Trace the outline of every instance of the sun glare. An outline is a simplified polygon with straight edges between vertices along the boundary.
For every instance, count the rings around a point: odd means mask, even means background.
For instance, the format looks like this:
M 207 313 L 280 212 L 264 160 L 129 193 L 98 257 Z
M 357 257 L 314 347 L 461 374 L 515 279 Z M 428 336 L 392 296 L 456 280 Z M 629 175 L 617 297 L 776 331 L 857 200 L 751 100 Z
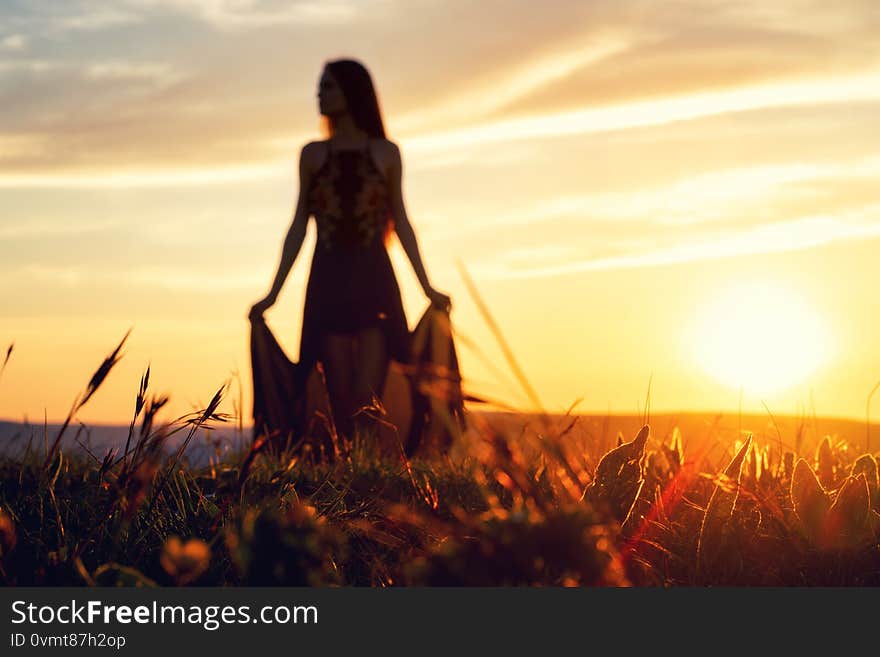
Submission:
M 778 392 L 803 381 L 829 358 L 830 341 L 826 325 L 814 308 L 794 291 L 774 283 L 764 282 L 744 282 L 718 292 L 698 312 L 691 343 L 696 359 L 708 373 L 724 384 L 748 393 L 765 394 Z

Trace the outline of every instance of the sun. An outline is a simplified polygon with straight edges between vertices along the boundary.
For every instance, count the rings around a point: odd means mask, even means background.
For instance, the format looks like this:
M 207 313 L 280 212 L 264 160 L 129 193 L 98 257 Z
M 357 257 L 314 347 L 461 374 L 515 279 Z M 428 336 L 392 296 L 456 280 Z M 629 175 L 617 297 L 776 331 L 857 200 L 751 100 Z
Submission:
M 748 393 L 763 395 L 782 391 L 803 381 L 828 359 L 831 345 L 827 327 L 815 309 L 793 290 L 774 282 L 752 281 L 738 283 L 717 292 L 697 313 L 690 341 L 696 361 L 711 375 L 724 384 Z

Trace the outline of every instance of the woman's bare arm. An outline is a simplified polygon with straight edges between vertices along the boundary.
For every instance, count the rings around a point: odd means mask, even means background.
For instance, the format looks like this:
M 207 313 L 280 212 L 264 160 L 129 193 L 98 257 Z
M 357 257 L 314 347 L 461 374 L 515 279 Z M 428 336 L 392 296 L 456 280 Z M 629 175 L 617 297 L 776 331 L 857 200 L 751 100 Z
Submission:
M 418 243 L 414 230 L 410 222 L 405 208 L 402 191 L 402 159 L 399 150 L 395 143 L 391 142 L 392 147 L 391 151 L 390 178 L 389 183 L 391 208 L 395 223 L 395 228 L 402 246 L 412 265 L 419 282 L 427 295 L 432 289 L 422 261 Z
M 299 165 L 299 187 L 298 198 L 292 222 L 284 241 L 280 263 L 270 291 L 265 299 L 274 303 L 297 257 L 305 238 L 309 216 L 307 205 L 307 194 L 311 177 L 311 171 L 309 165 L 309 144 L 306 144 L 301 151 Z

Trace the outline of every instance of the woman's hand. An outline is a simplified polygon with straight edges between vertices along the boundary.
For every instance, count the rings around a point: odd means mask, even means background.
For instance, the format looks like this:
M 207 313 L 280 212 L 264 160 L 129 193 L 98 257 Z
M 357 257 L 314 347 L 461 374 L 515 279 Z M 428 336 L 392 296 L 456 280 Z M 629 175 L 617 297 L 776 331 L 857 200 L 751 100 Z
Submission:
M 451 309 L 451 298 L 447 295 L 430 287 L 425 290 L 426 295 L 430 300 L 432 305 L 437 308 L 449 312 Z
M 260 316 L 270 307 L 275 303 L 275 299 L 270 296 L 268 296 L 254 304 L 251 308 L 248 317 L 252 320 Z

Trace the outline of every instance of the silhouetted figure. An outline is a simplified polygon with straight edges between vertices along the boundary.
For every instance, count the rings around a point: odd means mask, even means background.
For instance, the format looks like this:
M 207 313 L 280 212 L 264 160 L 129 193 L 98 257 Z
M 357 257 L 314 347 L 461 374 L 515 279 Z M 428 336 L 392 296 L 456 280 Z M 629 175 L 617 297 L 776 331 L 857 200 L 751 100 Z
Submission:
M 398 285 L 387 250 L 388 241 L 395 230 L 425 293 L 435 308 L 449 313 L 451 298 L 431 287 L 421 259 L 417 240 L 406 213 L 401 191 L 402 165 L 399 149 L 385 134 L 377 97 L 368 70 L 356 60 L 343 59 L 327 62 L 320 78 L 318 97 L 321 115 L 326 119 L 330 136 L 327 140 L 309 142 L 302 148 L 299 165 L 299 196 L 293 221 L 285 240 L 279 267 L 269 294 L 250 309 L 252 322 L 274 303 L 303 243 L 309 216 L 316 217 L 317 240 L 306 292 L 298 369 L 306 375 L 317 361 L 322 362 L 336 430 L 348 437 L 369 427 L 366 416 L 355 411 L 382 395 L 390 358 L 406 363 L 412 357 L 409 332 Z

